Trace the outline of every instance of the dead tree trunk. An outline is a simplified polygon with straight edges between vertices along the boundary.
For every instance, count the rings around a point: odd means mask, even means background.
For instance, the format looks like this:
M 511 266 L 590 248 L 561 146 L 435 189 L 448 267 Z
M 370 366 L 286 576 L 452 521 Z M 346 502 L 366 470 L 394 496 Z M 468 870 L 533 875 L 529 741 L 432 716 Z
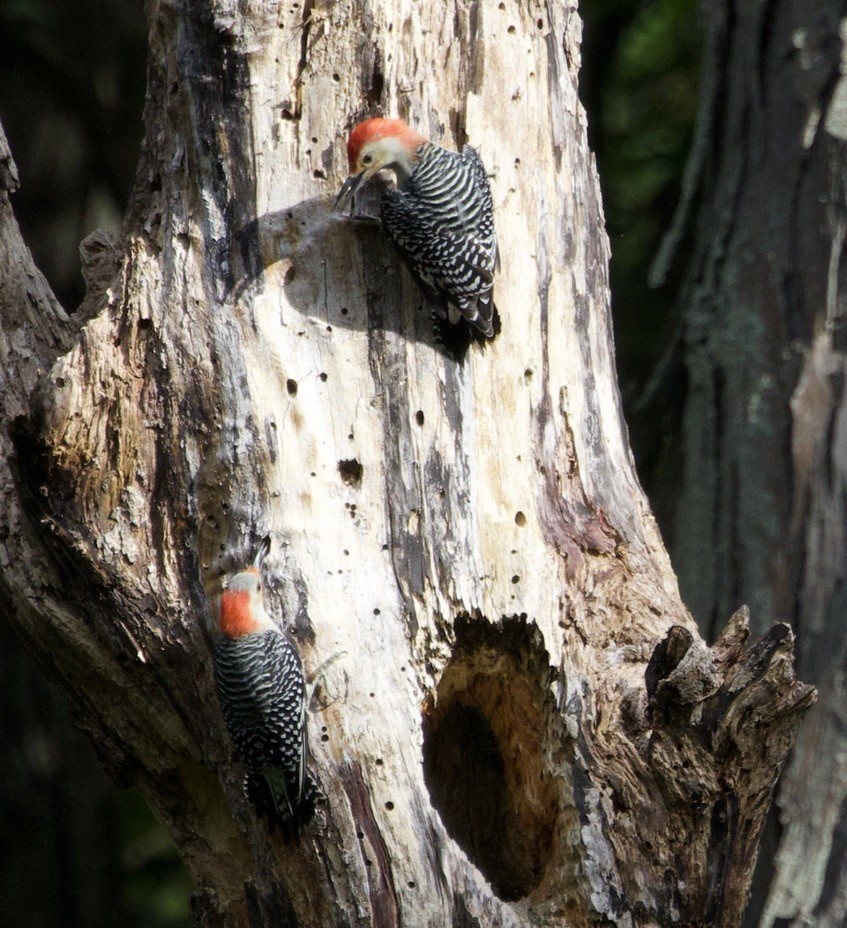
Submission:
M 707 634 L 717 632 L 729 603 L 750 602 L 759 632 L 776 619 L 789 620 L 797 631 L 799 672 L 820 688 L 821 700 L 804 729 L 779 793 L 781 833 L 773 829 L 757 895 L 763 928 L 776 924 L 841 926 L 847 916 L 847 699 L 845 615 L 847 568 L 847 359 L 845 353 L 847 82 L 844 70 L 847 4 L 802 0 L 740 6 L 714 0 L 704 4 L 708 33 L 699 137 L 689 169 L 689 195 L 700 192 L 696 247 L 683 296 L 688 391 L 684 417 L 684 472 L 671 545 L 685 598 Z
M 615 383 L 602 214 L 576 86 L 580 28 L 574 4 L 482 2 L 443 7 L 394 3 L 275 6 L 191 1 L 149 4 L 150 56 L 145 145 L 121 241 L 89 243 L 87 302 L 70 321 L 52 299 L 19 240 L 5 192 L 2 199 L 2 461 L 3 589 L 22 635 L 64 690 L 114 776 L 139 785 L 170 829 L 199 887 L 195 908 L 202 925 L 518 926 L 595 923 L 737 925 L 774 783 L 813 692 L 793 677 L 791 632 L 779 624 L 748 649 L 746 616 L 738 612 L 711 650 L 696 635 L 632 466 Z M 448 147 L 472 140 L 489 168 L 503 253 L 496 294 L 504 324 L 497 340 L 458 363 L 435 345 L 422 296 L 378 231 L 353 227 L 329 210 L 345 171 L 343 138 L 354 120 L 373 111 L 400 115 Z M 246 802 L 212 687 L 210 624 L 222 575 L 242 564 L 257 537 L 274 537 L 269 600 L 298 640 L 308 670 L 342 649 L 326 680 L 329 702 L 310 719 L 314 771 L 327 796 L 317 821 L 296 845 L 270 835 Z M 3 187 L 13 190 L 13 165 L 6 158 Z

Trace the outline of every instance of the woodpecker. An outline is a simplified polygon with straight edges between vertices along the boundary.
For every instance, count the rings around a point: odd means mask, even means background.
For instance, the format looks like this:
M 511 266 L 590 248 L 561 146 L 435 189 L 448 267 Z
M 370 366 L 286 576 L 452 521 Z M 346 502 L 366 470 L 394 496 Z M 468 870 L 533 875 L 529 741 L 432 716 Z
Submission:
M 238 755 L 247 769 L 245 788 L 250 799 L 273 824 L 279 821 L 287 832 L 298 833 L 314 814 L 314 801 L 320 794 L 307 769 L 306 684 L 300 656 L 286 634 L 277 627 L 264 608 L 260 573 L 263 561 L 271 547 L 269 536 L 263 542 L 252 565 L 230 578 L 222 595 L 220 610 L 220 638 L 215 650 L 214 673 L 223 714 Z
M 347 149 L 350 173 L 336 200 L 335 209 L 344 208 L 362 184 L 383 168 L 393 170 L 397 187 L 387 190 L 381 201 L 381 219 L 388 235 L 406 259 L 419 280 L 447 306 L 439 314 L 454 324 L 464 318 L 474 329 L 490 339 L 494 334 L 493 274 L 499 261 L 491 194 L 486 172 L 478 153 L 467 144 L 460 153 L 434 145 L 400 119 L 372 118 L 358 124 L 349 135 Z

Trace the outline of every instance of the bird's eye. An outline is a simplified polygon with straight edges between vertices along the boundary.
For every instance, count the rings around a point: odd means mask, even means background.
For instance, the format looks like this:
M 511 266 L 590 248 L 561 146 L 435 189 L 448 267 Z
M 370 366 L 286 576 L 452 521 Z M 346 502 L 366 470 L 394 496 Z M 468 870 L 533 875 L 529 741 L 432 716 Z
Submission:
M 369 164 L 372 162 L 373 158 L 371 154 L 368 154 L 364 155 L 362 160 L 364 164 Z

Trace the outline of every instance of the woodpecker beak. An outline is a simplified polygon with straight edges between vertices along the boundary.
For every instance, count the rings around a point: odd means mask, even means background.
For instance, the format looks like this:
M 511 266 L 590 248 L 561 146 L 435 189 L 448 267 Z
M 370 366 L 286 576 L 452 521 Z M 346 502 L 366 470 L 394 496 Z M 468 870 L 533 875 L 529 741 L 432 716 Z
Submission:
M 334 211 L 344 211 L 349 204 L 352 211 L 352 201 L 354 195 L 365 179 L 366 172 L 363 171 L 358 174 L 351 174 L 345 181 L 338 195 L 333 208 Z
M 262 541 L 254 559 L 253 566 L 260 573 L 265 558 L 269 552 L 271 547 L 271 536 L 267 535 Z

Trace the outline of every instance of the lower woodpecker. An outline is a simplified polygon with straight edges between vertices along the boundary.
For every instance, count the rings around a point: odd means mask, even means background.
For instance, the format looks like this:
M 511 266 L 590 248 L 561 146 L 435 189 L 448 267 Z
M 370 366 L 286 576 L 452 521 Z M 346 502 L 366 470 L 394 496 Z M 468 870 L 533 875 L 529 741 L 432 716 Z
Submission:
M 229 579 L 222 595 L 219 622 L 221 635 L 215 650 L 214 673 L 223 714 L 237 754 L 247 769 L 245 786 L 248 796 L 260 813 L 267 817 L 271 825 L 280 824 L 286 834 L 297 835 L 313 816 L 319 792 L 307 768 L 307 733 L 306 722 L 307 688 L 300 655 L 288 635 L 273 622 L 264 607 L 260 571 L 270 548 L 270 537 L 264 539 L 252 565 Z

